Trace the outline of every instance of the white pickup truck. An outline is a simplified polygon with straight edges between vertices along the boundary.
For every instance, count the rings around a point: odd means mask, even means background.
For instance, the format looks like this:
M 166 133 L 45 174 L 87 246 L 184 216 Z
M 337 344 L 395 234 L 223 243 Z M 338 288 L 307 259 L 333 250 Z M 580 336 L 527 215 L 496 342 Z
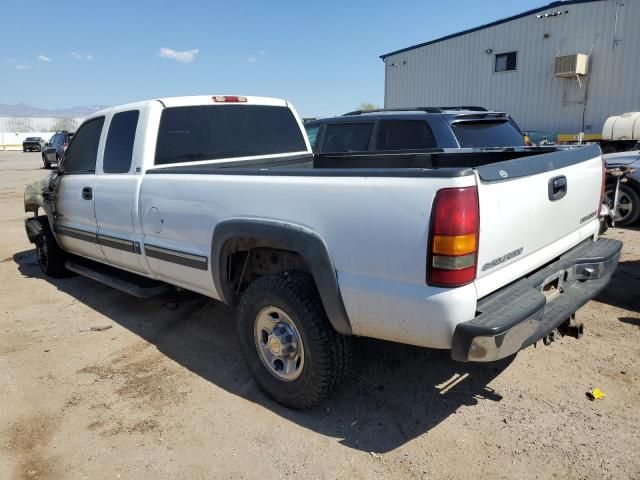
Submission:
M 76 272 L 138 296 L 157 295 L 172 284 L 237 306 L 237 326 L 243 353 L 257 382 L 274 399 L 293 408 L 311 408 L 327 397 L 340 383 L 350 356 L 350 335 L 364 336 L 437 349 L 450 349 L 454 360 L 484 362 L 501 359 L 561 330 L 580 329 L 569 321 L 575 312 L 606 285 L 618 263 L 621 242 L 598 238 L 598 214 L 603 188 L 603 164 L 597 145 L 568 150 L 515 148 L 325 155 L 313 155 L 302 124 L 290 103 L 279 99 L 232 96 L 193 96 L 144 101 L 96 112 L 79 127 L 59 167 L 42 181 L 28 186 L 25 194 L 26 230 L 44 273 L 56 277 Z M 462 114 L 458 120 L 473 128 L 483 117 Z

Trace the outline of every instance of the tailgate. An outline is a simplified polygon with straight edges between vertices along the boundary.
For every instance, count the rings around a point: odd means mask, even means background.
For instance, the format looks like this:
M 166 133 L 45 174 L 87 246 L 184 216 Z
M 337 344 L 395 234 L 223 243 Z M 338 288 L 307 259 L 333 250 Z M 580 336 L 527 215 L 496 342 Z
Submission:
M 602 163 L 599 147 L 594 145 L 500 162 L 476 168 L 480 211 L 480 230 L 476 286 L 479 298 L 518 279 L 557 257 L 597 231 L 598 213 L 602 183 Z

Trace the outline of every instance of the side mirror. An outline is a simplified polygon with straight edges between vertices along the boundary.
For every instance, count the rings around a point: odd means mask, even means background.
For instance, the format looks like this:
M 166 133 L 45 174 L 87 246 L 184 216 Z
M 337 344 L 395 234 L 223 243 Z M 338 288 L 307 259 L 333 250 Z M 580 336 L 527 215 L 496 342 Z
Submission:
M 45 142 L 44 146 L 46 147 L 50 146 L 49 142 Z

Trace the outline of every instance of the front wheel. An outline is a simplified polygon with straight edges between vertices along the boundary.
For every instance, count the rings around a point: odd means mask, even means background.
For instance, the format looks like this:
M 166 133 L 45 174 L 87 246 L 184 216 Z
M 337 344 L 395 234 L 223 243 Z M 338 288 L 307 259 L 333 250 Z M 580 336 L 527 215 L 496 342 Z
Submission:
M 614 218 L 616 226 L 626 226 L 635 223 L 640 216 L 640 195 L 637 190 L 627 184 L 620 184 L 619 187 L 617 207 Z M 615 184 L 611 184 L 606 186 L 605 195 L 607 203 L 613 208 L 615 189 Z
M 283 405 L 298 409 L 314 408 L 332 394 L 343 378 L 351 355 L 350 339 L 337 333 L 328 320 L 313 280 L 309 275 L 295 272 L 260 277 L 249 286 L 242 296 L 237 313 L 237 326 L 242 351 L 250 370 L 259 386 L 270 396 Z
M 61 249 L 53 235 L 46 219 L 37 219 L 37 226 L 40 231 L 36 238 L 35 244 L 38 262 L 42 271 L 47 275 L 56 278 L 62 278 L 70 276 L 71 272 L 66 269 L 65 265 L 67 258 L 67 254 Z

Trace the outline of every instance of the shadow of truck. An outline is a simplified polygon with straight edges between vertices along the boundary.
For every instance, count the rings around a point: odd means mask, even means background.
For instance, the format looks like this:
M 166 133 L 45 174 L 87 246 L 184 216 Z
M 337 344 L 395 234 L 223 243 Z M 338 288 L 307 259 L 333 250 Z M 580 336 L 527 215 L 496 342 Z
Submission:
M 162 353 L 180 365 L 228 392 L 263 406 L 285 419 L 311 430 L 340 440 L 343 445 L 367 452 L 388 452 L 427 432 L 445 420 L 461 406 L 477 404 L 479 400 L 500 401 L 501 397 L 487 385 L 510 364 L 514 357 L 490 364 L 462 364 L 449 359 L 449 351 L 437 351 L 363 338 L 354 338 L 354 360 L 340 389 L 329 401 L 313 411 L 299 412 L 282 407 L 262 393 L 252 380 L 242 358 L 235 333 L 234 309 L 209 298 L 183 291 L 164 298 L 148 299 L 135 298 L 80 276 L 61 280 L 45 277 L 38 266 L 34 249 L 13 255 L 19 271 L 25 277 L 44 279 L 60 290 L 154 345 Z

